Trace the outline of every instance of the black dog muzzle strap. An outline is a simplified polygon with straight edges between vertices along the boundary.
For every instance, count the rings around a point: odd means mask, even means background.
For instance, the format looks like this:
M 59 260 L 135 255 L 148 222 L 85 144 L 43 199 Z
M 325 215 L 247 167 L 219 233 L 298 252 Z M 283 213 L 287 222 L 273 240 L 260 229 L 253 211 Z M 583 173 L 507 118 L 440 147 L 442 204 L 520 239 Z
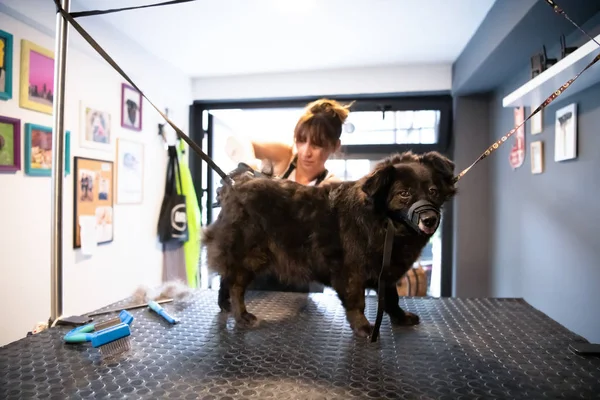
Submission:
M 440 210 L 436 207 L 430 202 L 426 200 L 419 200 L 412 205 L 407 212 L 399 211 L 389 211 L 388 213 L 390 218 L 395 221 L 399 222 L 403 222 L 410 227 L 417 233 L 422 234 L 422 233 L 418 226 L 422 214 L 427 211 L 433 211 L 437 215 L 439 224 Z

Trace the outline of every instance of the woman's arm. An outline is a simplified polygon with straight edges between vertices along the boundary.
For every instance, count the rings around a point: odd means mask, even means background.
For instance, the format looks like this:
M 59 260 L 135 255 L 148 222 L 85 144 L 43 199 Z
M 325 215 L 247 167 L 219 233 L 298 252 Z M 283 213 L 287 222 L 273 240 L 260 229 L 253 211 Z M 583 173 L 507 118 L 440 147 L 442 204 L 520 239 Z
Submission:
M 282 162 L 288 163 L 292 156 L 292 147 L 288 145 L 282 143 L 270 142 L 268 143 L 252 142 L 253 147 L 256 159 L 267 159 L 271 161 L 275 164 L 284 163 Z

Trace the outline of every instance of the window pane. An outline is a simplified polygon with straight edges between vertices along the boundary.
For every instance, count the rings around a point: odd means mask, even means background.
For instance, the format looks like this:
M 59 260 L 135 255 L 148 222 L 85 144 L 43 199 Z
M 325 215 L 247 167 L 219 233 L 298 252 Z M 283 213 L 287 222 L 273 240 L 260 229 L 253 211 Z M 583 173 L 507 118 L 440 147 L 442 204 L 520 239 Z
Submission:
M 401 129 L 405 129 L 405 130 L 409 129 L 413 126 L 414 112 L 415 111 L 397 111 L 396 113 L 397 117 L 397 121 L 396 128 Z
M 384 115 L 381 111 L 351 112 L 347 120 L 347 125 L 342 133 L 341 140 L 343 145 L 396 144 L 433 144 L 437 142 L 440 110 L 406 110 L 404 111 L 387 111 Z
M 338 178 L 342 180 L 345 180 L 346 167 L 346 161 L 342 159 L 338 160 L 331 159 L 326 161 L 325 166 L 326 168 Z
M 435 129 L 422 129 L 421 132 L 421 139 L 420 143 L 425 144 L 434 144 L 437 142 L 436 137 L 436 133 Z
M 418 111 L 414 113 L 413 126 L 415 128 L 435 128 L 437 121 L 437 115 L 438 111 L 430 110 L 421 110 L 423 111 Z
M 439 120 L 440 110 L 420 110 L 418 111 L 398 111 L 396 143 L 399 144 L 433 144 L 437 143 L 438 138 Z
M 366 159 L 351 159 L 346 161 L 346 174 L 347 172 L 346 180 L 357 180 L 361 178 L 370 172 L 371 168 L 371 164 L 370 160 Z
M 350 113 L 347 120 L 347 124 L 352 124 L 354 131 L 349 134 L 345 129 L 341 136 L 341 140 L 344 145 L 361 144 L 395 144 L 395 119 L 394 112 L 386 112 L 384 117 L 384 113 L 376 111 L 361 112 L 359 111 Z

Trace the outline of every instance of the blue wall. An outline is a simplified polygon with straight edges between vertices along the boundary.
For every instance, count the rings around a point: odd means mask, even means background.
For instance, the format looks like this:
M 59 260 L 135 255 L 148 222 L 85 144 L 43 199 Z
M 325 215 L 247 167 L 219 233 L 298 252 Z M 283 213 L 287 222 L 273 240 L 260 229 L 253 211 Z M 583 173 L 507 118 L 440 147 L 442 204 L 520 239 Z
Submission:
M 541 140 L 544 145 L 544 157 L 545 173 L 538 175 L 531 174 L 529 152 L 522 167 L 513 172 L 508 162 L 509 146 L 505 146 L 489 159 L 491 184 L 490 227 L 490 259 L 491 295 L 502 297 L 523 297 L 532 305 L 589 340 L 600 343 L 600 88 L 599 84 L 563 101 L 560 97 L 543 111 L 543 133 L 531 136 L 529 124 L 525 126 L 527 147 L 533 140 Z M 559 163 L 554 161 L 554 122 L 556 110 L 572 103 L 577 103 L 578 119 L 578 159 Z M 495 91 L 490 108 L 490 142 L 497 139 L 514 127 L 513 109 L 501 107 L 503 97 L 528 80 L 529 72 L 527 66 L 517 73 L 514 80 Z M 600 74 L 600 65 L 595 65 L 588 73 Z M 532 109 L 526 108 L 526 116 Z
M 527 156 L 522 167 L 513 171 L 507 161 L 512 140 L 479 164 L 458 183 L 460 192 L 455 202 L 455 296 L 520 297 L 576 333 L 591 341 L 600 343 L 600 193 L 600 84 L 564 100 L 560 97 L 544 110 L 543 121 L 544 129 L 541 134 L 531 136 L 530 125 L 526 125 Z M 543 0 L 539 0 L 528 13 L 505 34 L 513 43 L 520 38 L 529 45 L 514 46 L 512 54 L 507 48 L 505 40 L 493 50 L 484 52 L 482 62 L 455 63 L 459 84 L 455 91 L 454 147 L 457 170 L 466 167 L 490 144 L 514 127 L 513 108 L 502 108 L 502 98 L 530 79 L 529 58 L 544 43 L 551 58 L 559 53 L 558 40 L 561 33 L 566 33 L 568 45 L 580 45 L 588 40 L 573 25 L 568 30 L 564 24 L 550 25 L 558 17 L 553 12 L 543 14 Z M 578 106 L 578 158 L 567 162 L 554 163 L 554 120 L 556 110 L 573 102 Z M 585 2 L 575 0 L 562 4 L 567 13 L 593 35 L 600 34 L 600 1 Z M 533 175 L 530 168 L 529 145 L 534 140 L 544 141 L 544 174 Z M 494 73 L 486 81 L 485 72 L 494 56 L 514 61 L 500 61 L 502 74 Z M 499 29 L 483 24 L 473 41 L 481 43 Z M 467 46 L 463 59 L 476 59 Z M 596 65 L 585 73 L 600 74 L 600 65 Z M 470 67 L 471 80 L 461 78 Z M 488 21 L 499 21 L 503 18 L 488 15 Z M 495 7 L 490 12 L 501 12 L 501 7 Z M 537 18 L 538 24 L 529 23 Z M 532 111 L 528 106 L 526 115 Z

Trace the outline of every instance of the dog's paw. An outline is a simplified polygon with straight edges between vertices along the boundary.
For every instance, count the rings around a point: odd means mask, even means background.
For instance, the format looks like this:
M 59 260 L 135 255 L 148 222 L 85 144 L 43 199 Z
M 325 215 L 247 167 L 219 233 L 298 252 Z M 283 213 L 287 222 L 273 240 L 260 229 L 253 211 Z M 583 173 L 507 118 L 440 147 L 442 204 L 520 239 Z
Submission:
M 236 317 L 237 322 L 244 324 L 251 325 L 252 325 L 258 321 L 257 317 L 253 314 L 246 311 L 247 312 L 242 313 L 237 319 Z
M 400 312 L 390 316 L 391 323 L 395 325 L 406 326 L 411 326 L 420 324 L 420 319 L 418 315 L 408 312 Z
M 362 325 L 356 328 L 354 328 L 354 332 L 358 337 L 365 338 L 370 337 L 372 333 L 372 326 L 369 324 L 365 325 Z

